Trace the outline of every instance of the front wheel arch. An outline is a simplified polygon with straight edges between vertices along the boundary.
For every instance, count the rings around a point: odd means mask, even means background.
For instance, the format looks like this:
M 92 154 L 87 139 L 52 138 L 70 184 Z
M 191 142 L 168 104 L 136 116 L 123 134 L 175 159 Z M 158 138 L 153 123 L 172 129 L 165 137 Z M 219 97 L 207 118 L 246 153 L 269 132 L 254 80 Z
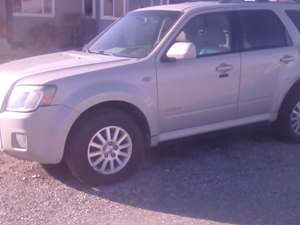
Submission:
M 91 113 L 95 112 L 100 111 L 107 108 L 112 109 L 114 109 L 125 112 L 133 117 L 139 125 L 142 130 L 143 130 L 145 137 L 145 142 L 147 146 L 150 146 L 151 142 L 151 132 L 150 128 L 149 123 L 145 115 L 139 108 L 132 104 L 127 102 L 119 101 L 108 101 L 106 102 L 100 103 L 89 108 L 82 112 L 72 125 L 69 132 L 67 136 L 66 143 L 65 142 L 63 161 L 64 161 L 66 153 L 66 148 L 69 142 L 73 132 L 77 129 L 77 124 Z
M 132 116 L 124 111 L 118 110 L 115 108 L 101 107 L 100 111 L 93 110 L 89 111 L 75 123 L 72 130 L 69 135 L 65 150 L 65 154 L 64 161 L 72 175 L 80 181 L 92 186 L 104 185 L 119 182 L 124 180 L 134 173 L 139 166 L 143 163 L 146 149 L 147 149 L 144 132 L 141 127 Z M 126 148 L 128 151 L 127 157 L 129 155 L 128 161 L 124 162 L 124 155 L 126 151 L 122 151 Z M 99 132 L 103 133 L 99 137 Z M 131 142 L 130 146 L 125 146 Z M 101 169 L 98 168 L 100 164 Z M 123 139 L 129 137 L 129 139 Z

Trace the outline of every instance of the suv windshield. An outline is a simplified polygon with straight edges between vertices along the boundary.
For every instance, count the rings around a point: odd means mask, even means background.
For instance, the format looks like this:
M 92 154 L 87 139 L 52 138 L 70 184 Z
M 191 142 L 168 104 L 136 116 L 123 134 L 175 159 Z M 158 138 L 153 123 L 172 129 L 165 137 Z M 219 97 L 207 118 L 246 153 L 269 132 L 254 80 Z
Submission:
M 117 22 L 109 29 L 91 44 L 88 50 L 92 53 L 95 53 L 111 55 L 122 57 L 138 58 L 142 58 L 148 55 L 160 41 L 175 23 L 181 14 L 180 12 L 160 11 L 138 11 L 129 14 Z

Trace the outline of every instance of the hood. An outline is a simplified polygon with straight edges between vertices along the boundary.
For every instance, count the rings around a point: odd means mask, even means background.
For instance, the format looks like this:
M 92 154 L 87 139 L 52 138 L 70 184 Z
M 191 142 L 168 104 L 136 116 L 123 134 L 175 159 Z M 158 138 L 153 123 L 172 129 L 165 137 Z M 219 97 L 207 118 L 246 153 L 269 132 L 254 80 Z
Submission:
M 39 56 L 23 59 L 0 65 L 0 109 L 1 109 L 6 96 L 9 91 L 15 83 L 24 78 L 31 76 L 54 72 L 64 70 L 70 69 L 74 69 L 88 66 L 97 65 L 116 63 L 130 60 L 127 58 L 123 58 L 111 56 L 102 55 L 98 54 L 91 54 L 83 52 L 75 51 L 68 51 L 66 52 L 62 52 Z

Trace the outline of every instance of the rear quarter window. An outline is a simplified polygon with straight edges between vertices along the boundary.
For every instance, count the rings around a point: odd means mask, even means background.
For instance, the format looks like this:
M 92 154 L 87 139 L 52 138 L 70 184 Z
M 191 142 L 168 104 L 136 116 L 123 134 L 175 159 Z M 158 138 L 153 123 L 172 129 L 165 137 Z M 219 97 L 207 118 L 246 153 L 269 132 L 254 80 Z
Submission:
M 297 28 L 300 33 L 300 10 L 287 10 L 286 12 L 288 16 L 292 21 Z

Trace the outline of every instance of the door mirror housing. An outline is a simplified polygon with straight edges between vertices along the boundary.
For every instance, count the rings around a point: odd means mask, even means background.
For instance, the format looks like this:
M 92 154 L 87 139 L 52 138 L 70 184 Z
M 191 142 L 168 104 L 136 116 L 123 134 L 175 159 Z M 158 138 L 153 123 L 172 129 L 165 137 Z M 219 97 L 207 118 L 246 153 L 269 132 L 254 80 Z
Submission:
M 194 44 L 190 42 L 176 42 L 171 46 L 166 55 L 168 59 L 173 60 L 191 59 L 195 59 L 197 57 L 196 48 Z

